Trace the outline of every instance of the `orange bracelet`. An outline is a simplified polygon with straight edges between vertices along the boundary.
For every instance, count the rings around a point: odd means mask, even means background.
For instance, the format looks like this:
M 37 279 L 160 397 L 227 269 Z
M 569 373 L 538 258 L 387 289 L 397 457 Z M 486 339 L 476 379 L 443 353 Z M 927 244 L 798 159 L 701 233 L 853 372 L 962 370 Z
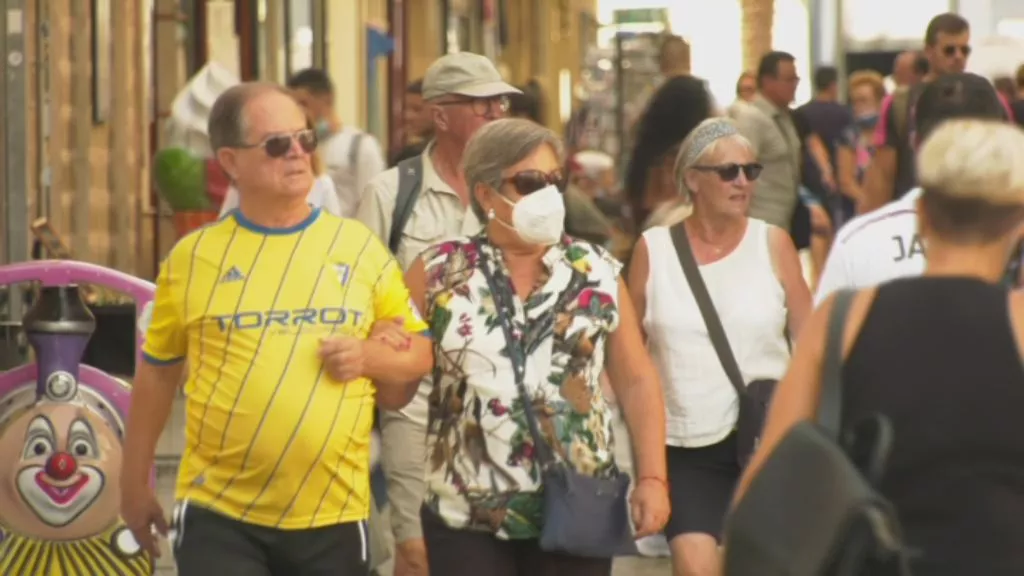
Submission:
M 665 488 L 666 492 L 670 491 L 668 481 L 660 477 L 652 476 L 643 476 L 638 478 L 637 483 L 638 484 L 646 480 L 653 481 L 661 484 Z

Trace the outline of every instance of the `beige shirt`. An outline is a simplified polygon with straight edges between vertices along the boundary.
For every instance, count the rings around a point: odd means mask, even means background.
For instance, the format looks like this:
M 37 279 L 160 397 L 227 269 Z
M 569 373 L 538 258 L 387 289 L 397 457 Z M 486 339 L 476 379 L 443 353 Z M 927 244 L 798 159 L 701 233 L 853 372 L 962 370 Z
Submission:
M 403 232 L 396 257 L 403 270 L 407 270 L 420 254 L 431 245 L 454 238 L 478 233 L 483 228 L 481 223 L 470 207 L 463 205 L 459 196 L 438 174 L 430 157 L 434 144 L 429 144 L 421 157 L 422 163 L 422 176 L 421 187 L 408 221 Z M 399 183 L 398 167 L 393 167 L 373 178 L 366 187 L 356 218 L 371 229 L 386 245 L 389 240 Z M 406 417 L 422 426 L 426 426 L 428 413 L 427 397 L 432 386 L 432 379 L 430 374 L 421 382 L 415 398 L 400 412 Z
M 396 257 L 403 269 L 407 270 L 423 250 L 433 244 L 456 237 L 475 234 L 482 229 L 482 224 L 470 208 L 463 205 L 459 196 L 437 173 L 430 157 L 433 147 L 431 143 L 421 157 L 423 166 L 421 188 L 403 233 Z M 367 184 L 356 218 L 365 224 L 387 244 L 389 239 L 399 183 L 398 167 L 394 167 L 385 171 L 374 178 Z
M 785 230 L 789 230 L 794 208 L 798 199 L 798 192 L 800 181 L 800 167 L 801 145 L 790 111 L 776 107 L 759 94 L 749 106 L 738 107 L 735 111 L 735 120 L 740 131 L 752 144 L 758 161 L 765 166 L 749 208 L 749 217 L 760 219 Z

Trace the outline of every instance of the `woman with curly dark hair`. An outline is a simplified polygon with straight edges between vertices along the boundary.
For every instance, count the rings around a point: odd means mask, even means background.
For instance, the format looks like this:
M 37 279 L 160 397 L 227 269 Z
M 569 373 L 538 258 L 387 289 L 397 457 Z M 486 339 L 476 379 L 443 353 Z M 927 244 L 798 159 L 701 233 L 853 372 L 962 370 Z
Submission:
M 668 80 L 657 90 L 637 124 L 635 144 L 626 173 L 625 187 L 637 233 L 653 225 L 670 225 L 688 216 L 688 201 L 679 194 L 673 175 L 674 163 L 680 144 L 694 128 L 713 114 L 714 103 L 704 81 L 692 76 L 678 76 Z

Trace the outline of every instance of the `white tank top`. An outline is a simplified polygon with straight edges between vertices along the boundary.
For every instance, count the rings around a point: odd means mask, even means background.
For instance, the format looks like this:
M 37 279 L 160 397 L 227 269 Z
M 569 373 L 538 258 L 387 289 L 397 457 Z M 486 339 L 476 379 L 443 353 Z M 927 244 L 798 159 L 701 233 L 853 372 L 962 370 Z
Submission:
M 648 347 L 659 372 L 664 390 L 667 416 L 667 443 L 674 446 L 693 447 L 709 446 L 723 440 L 735 426 L 738 410 L 738 399 L 708 337 L 708 332 L 678 259 L 668 228 L 655 227 L 643 232 L 649 255 L 649 276 L 646 288 L 646 307 L 643 323 L 648 339 Z M 750 217 L 743 239 L 733 251 L 722 259 L 699 267 L 746 383 L 761 379 L 780 379 L 786 370 L 790 356 L 785 333 L 787 314 L 784 291 L 774 271 L 768 245 L 768 223 Z

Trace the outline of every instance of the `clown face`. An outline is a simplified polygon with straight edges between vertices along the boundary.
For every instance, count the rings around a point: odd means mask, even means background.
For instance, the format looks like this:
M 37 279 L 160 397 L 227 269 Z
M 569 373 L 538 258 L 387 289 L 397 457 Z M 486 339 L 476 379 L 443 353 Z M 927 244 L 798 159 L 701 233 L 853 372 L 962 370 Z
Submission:
M 117 474 L 121 464 L 121 446 L 119 440 L 105 421 L 89 409 L 77 404 L 58 404 L 42 403 L 22 413 L 0 432 L 0 521 L 9 528 L 26 536 L 47 539 L 72 540 L 92 536 L 104 530 L 117 521 L 119 488 Z

